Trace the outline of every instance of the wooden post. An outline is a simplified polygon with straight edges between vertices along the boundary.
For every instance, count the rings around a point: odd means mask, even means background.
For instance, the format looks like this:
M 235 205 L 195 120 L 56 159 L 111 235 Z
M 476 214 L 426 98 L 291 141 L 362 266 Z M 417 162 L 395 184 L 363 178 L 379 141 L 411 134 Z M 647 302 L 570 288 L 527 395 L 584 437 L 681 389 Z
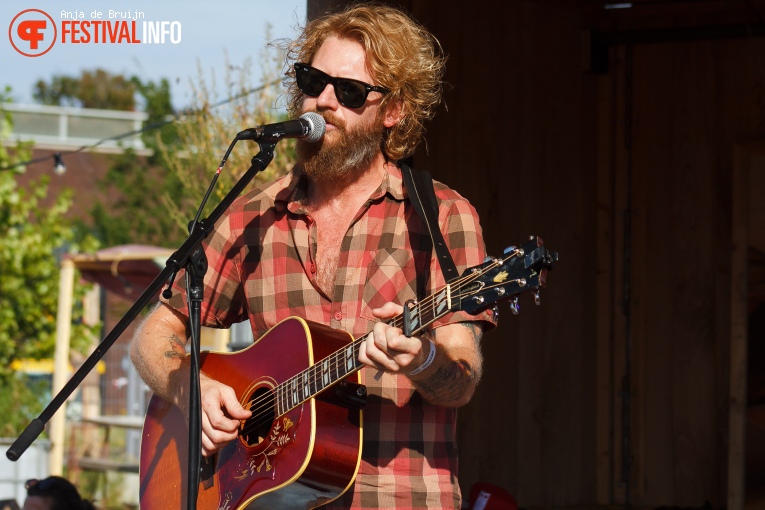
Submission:
M 58 394 L 64 386 L 69 376 L 69 355 L 73 290 L 75 267 L 74 262 L 67 258 L 61 262 L 57 318 L 56 343 L 54 361 L 54 369 L 52 387 L 52 395 Z M 54 475 L 63 475 L 63 469 L 66 403 L 63 403 L 50 422 L 49 434 L 51 442 L 51 448 L 49 454 L 49 474 Z

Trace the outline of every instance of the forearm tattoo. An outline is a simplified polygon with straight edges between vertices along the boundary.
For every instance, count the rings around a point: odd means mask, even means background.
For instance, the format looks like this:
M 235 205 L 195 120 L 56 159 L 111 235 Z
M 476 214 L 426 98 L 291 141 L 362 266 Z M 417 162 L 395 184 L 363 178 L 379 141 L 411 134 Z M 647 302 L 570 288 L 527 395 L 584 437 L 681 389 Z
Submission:
M 452 360 L 448 363 L 439 367 L 429 378 L 415 382 L 419 390 L 428 396 L 426 397 L 435 403 L 442 403 L 447 404 L 457 402 L 463 399 L 470 388 L 476 384 L 480 378 L 482 371 L 480 355 L 480 343 L 482 336 L 482 327 L 473 323 L 459 323 L 471 331 L 475 346 L 479 353 L 478 366 L 473 366 L 467 361 L 463 359 Z
M 168 359 L 181 359 L 185 358 L 185 343 L 177 334 L 173 334 L 169 336 L 168 341 L 170 345 L 169 350 L 165 351 L 164 356 Z

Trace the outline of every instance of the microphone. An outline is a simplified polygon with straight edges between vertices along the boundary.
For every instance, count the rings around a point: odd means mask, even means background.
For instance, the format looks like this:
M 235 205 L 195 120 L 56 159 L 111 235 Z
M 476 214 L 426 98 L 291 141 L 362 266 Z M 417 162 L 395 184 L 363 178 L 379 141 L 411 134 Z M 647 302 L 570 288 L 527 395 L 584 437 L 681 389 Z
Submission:
M 237 134 L 237 140 L 259 140 L 273 142 L 277 142 L 284 138 L 302 138 L 309 142 L 316 142 L 322 138 L 326 129 L 326 123 L 324 119 L 320 114 L 313 112 L 306 112 L 298 119 L 277 123 L 260 126 L 243 130 Z

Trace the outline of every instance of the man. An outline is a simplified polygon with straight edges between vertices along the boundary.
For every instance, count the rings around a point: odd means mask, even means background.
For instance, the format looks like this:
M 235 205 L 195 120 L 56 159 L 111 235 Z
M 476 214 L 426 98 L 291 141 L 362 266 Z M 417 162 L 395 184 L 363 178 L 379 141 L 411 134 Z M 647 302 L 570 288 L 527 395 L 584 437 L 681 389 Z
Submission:
M 426 334 L 408 337 L 385 321 L 401 313 L 403 303 L 440 289 L 445 282 L 432 251 L 429 233 L 410 203 L 396 162 L 412 154 L 421 137 L 423 121 L 430 118 L 440 101 L 443 62 L 436 39 L 400 11 L 377 5 L 361 5 L 311 21 L 288 50 L 288 59 L 296 62 L 287 79 L 292 115 L 314 110 L 325 118 L 328 131 L 316 144 L 297 142 L 298 162 L 291 174 L 240 197 L 204 243 L 209 262 L 202 315 L 203 326 L 226 327 L 249 318 L 256 338 L 291 315 L 343 329 L 358 339 L 369 333 L 359 351 L 362 381 L 367 386 L 368 402 L 364 412 L 362 462 L 354 485 L 328 508 L 461 508 L 461 497 L 458 484 L 455 435 L 456 407 L 469 402 L 481 374 L 480 342 L 482 331 L 495 325 L 490 311 L 474 317 L 463 312 L 445 315 Z M 153 312 L 136 335 L 132 355 L 137 368 L 150 387 L 160 396 L 185 409 L 189 370 L 185 352 L 187 318 L 183 285 L 175 285 L 174 296 Z M 440 226 L 459 271 L 483 262 L 484 246 L 476 212 L 464 197 L 436 182 Z M 202 375 L 202 451 L 207 456 L 236 438 L 240 421 L 250 417 L 231 388 Z

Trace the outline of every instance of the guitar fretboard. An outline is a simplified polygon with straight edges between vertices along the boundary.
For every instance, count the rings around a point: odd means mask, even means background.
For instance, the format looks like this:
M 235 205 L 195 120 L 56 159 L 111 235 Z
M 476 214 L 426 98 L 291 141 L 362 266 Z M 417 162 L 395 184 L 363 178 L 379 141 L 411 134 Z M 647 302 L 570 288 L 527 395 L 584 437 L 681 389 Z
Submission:
M 357 339 L 291 378 L 276 387 L 276 415 L 280 416 L 320 393 L 364 366 L 358 360 L 360 346 L 367 336 Z M 451 310 L 451 289 L 448 285 L 437 293 L 421 301 L 408 304 L 409 308 L 408 315 L 412 334 L 418 333 Z M 389 324 L 403 329 L 406 315 L 402 314 L 390 320 Z
M 405 312 L 390 320 L 388 324 L 416 334 L 453 309 L 462 309 L 468 299 L 473 299 L 477 307 L 484 308 L 499 300 L 543 284 L 536 269 L 557 260 L 557 253 L 553 257 L 543 247 L 540 239 L 534 237 L 522 249 L 512 247 L 507 249 L 503 259 L 487 259 L 483 265 L 472 268 L 437 292 L 419 302 L 411 301 L 404 304 Z M 275 387 L 275 414 L 281 416 L 360 369 L 364 365 L 358 361 L 360 347 L 366 336 L 359 338 Z M 512 276 L 505 263 L 514 258 L 523 260 L 525 260 Z M 528 286 L 527 278 L 535 277 L 535 285 Z

